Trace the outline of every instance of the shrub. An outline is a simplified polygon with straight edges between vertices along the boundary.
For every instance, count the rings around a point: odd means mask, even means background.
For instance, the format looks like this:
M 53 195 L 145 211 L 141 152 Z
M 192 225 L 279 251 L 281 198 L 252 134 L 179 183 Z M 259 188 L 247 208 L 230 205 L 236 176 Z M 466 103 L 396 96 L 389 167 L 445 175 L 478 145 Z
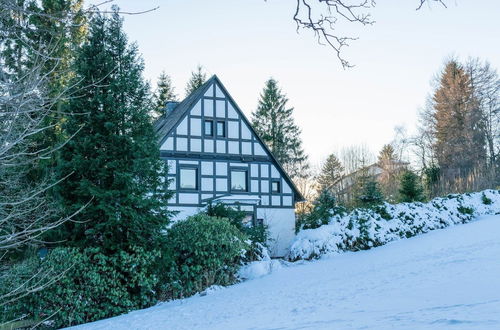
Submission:
M 367 181 L 360 184 L 359 192 L 357 192 L 355 197 L 356 199 L 355 205 L 360 208 L 371 208 L 384 202 L 384 198 L 377 182 L 371 179 L 367 179 Z
M 486 196 L 484 192 L 483 191 L 481 198 L 483 204 L 486 205 L 490 205 L 492 204 L 492 200 Z
M 253 243 L 260 243 L 267 247 L 268 234 L 268 230 L 267 226 L 262 223 L 251 224 L 251 222 L 245 223 L 243 221 L 246 215 L 246 212 L 237 207 L 230 206 L 220 202 L 215 204 L 209 203 L 204 212 L 207 215 L 213 217 L 225 218 L 229 220 L 229 222 L 237 228 L 243 233 L 247 235 L 252 242 Z
M 229 285 L 234 283 L 237 279 L 236 275 L 244 255 L 249 248 L 248 237 L 237 229 L 228 219 L 208 216 L 203 214 L 199 214 L 176 223 L 167 232 L 167 244 L 168 255 L 171 259 L 170 264 L 166 270 L 166 278 L 162 287 L 162 299 L 166 299 L 186 297 L 201 291 L 213 285 Z
M 296 226 L 296 231 L 303 229 L 312 229 L 320 227 L 321 225 L 328 224 L 331 218 L 336 215 L 342 215 L 346 213 L 346 208 L 337 205 L 335 197 L 327 190 L 323 190 L 318 197 L 313 203 L 313 208 L 311 212 L 307 214 L 302 215 L 299 219 Z
M 462 214 L 472 215 L 474 213 L 474 209 L 472 207 L 468 207 L 460 206 L 457 208 L 458 212 L 460 212 Z
M 57 328 L 85 323 L 121 314 L 134 309 L 144 308 L 150 306 L 156 302 L 154 289 L 158 282 L 158 277 L 154 275 L 159 253 L 146 251 L 141 248 L 132 247 L 129 252 L 119 251 L 111 255 L 106 255 L 98 248 L 89 248 L 82 250 L 74 248 L 57 248 L 50 252 L 44 260 L 35 257 L 19 265 L 20 270 L 28 265 L 49 269 L 55 274 L 59 274 L 60 278 L 48 287 L 40 291 L 13 302 L 9 310 L 12 315 L 24 315 L 28 318 L 36 320 L 50 318 L 49 325 Z

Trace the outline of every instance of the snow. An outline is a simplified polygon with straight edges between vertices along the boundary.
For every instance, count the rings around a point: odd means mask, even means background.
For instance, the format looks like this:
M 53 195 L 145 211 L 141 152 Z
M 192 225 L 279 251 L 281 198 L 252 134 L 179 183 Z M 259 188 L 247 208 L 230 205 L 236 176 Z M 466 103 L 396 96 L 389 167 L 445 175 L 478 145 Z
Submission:
M 229 287 L 209 290 L 207 294 L 161 304 L 125 315 L 80 326 L 80 329 L 318 329 L 358 329 L 362 328 L 379 329 L 500 329 L 500 214 L 482 217 L 466 224 L 433 231 L 410 239 L 400 240 L 370 250 L 329 255 L 314 261 L 301 261 L 282 265 L 270 274 Z
M 436 198 L 427 203 L 404 203 L 392 205 L 387 203 L 383 205 L 389 217 L 382 218 L 380 214 L 371 210 L 356 210 L 344 216 L 335 215 L 329 223 L 318 228 L 300 231 L 292 244 L 288 258 L 293 260 L 317 258 L 324 255 L 360 250 L 382 245 L 392 241 L 413 236 L 457 224 L 466 223 L 479 216 L 500 213 L 500 193 L 496 190 L 486 190 L 482 192 L 459 195 L 452 195 L 442 198 Z M 483 196 L 490 200 L 491 204 L 484 204 Z M 466 212 L 470 208 L 471 214 Z

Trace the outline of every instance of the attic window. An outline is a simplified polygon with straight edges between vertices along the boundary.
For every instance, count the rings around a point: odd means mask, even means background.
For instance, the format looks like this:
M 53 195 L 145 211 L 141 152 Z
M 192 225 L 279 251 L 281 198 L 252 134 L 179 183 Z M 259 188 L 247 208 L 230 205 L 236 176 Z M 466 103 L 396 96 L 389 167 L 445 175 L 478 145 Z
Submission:
M 280 181 L 272 181 L 271 184 L 271 192 L 274 193 L 279 193 L 281 192 L 281 188 Z
M 225 127 L 226 126 L 224 121 L 217 121 L 217 137 L 224 137 L 226 136 Z
M 209 120 L 206 120 L 204 123 L 204 135 L 207 136 L 213 136 L 213 121 Z

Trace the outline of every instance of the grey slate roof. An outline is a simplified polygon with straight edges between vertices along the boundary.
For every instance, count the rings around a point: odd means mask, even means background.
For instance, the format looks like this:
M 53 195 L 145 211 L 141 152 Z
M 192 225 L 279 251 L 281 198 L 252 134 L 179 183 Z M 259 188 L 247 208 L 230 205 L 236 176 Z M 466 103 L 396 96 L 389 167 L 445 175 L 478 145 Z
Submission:
M 234 105 L 236 110 L 240 113 L 242 120 L 244 120 L 264 148 L 270 156 L 272 161 L 277 167 L 280 172 L 291 187 L 294 192 L 297 201 L 305 201 L 305 199 L 299 191 L 291 179 L 266 145 L 261 139 L 236 103 L 216 75 L 214 75 L 176 106 L 174 110 L 169 114 L 165 113 L 158 118 L 154 124 L 154 128 L 157 135 L 158 142 L 161 147 L 168 135 L 177 125 L 204 94 L 212 83 L 216 82 L 232 102 Z
M 192 107 L 197 101 L 197 100 L 203 96 L 206 90 L 216 79 L 218 78 L 214 75 L 202 85 L 176 106 L 174 110 L 168 115 L 165 113 L 160 116 L 154 124 L 155 131 L 157 135 L 160 146 L 164 141 L 168 134 Z

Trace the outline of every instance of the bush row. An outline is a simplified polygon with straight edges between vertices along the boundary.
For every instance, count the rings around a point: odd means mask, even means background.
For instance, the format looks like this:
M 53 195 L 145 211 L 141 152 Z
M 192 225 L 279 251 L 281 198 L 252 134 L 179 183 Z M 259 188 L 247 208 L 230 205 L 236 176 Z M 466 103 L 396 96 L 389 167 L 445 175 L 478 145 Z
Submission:
M 160 301 L 186 297 L 202 291 L 213 285 L 230 285 L 238 280 L 237 273 L 240 266 L 260 253 L 255 248 L 261 246 L 255 239 L 266 237 L 262 230 L 249 229 L 238 224 L 241 214 L 218 206 L 216 211 L 211 211 L 212 216 L 202 213 L 176 223 L 167 230 L 164 244 L 160 249 L 152 250 L 131 246 L 125 251 L 104 251 L 100 248 L 90 247 L 83 248 L 67 247 L 53 248 L 43 259 L 37 254 L 33 254 L 0 275 L 0 295 L 6 295 L 19 287 L 29 287 L 32 293 L 0 307 L 0 323 L 16 320 L 21 320 L 30 326 L 39 325 L 57 328 L 85 323 L 125 313 L 132 310 L 148 307 Z M 256 232 L 260 233 L 251 239 L 249 237 Z
M 288 258 L 293 260 L 318 258 L 323 255 L 328 254 L 369 249 L 398 239 L 407 238 L 436 229 L 444 228 L 451 225 L 468 222 L 480 215 L 495 214 L 500 213 L 500 192 L 495 190 L 487 190 L 482 192 L 459 195 L 451 195 L 441 198 L 436 198 L 426 203 L 403 203 L 394 205 L 386 203 L 370 209 L 356 209 L 348 213 L 341 212 L 337 214 L 331 215 L 327 223 L 313 229 L 304 229 L 300 231 L 292 245 Z

